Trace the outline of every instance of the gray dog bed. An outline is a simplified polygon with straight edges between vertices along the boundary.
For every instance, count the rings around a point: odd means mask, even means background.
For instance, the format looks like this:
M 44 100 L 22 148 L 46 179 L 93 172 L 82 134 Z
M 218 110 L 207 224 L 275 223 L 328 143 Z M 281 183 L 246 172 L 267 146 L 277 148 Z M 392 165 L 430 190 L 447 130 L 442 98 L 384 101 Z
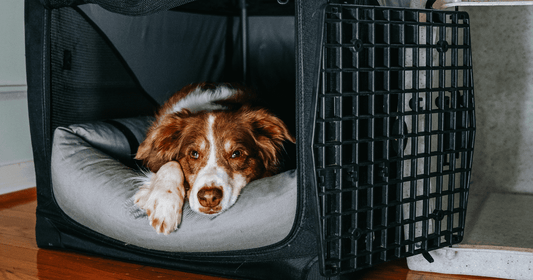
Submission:
M 255 181 L 244 188 L 236 204 L 227 211 L 214 218 L 195 213 L 185 204 L 183 219 L 179 229 L 167 236 L 158 233 L 150 226 L 146 215 L 133 204 L 132 198 L 139 186 L 138 178 L 144 174 L 121 163 L 131 157 L 130 149 L 126 136 L 115 126 L 106 122 L 98 122 L 57 128 L 54 134 L 51 165 L 54 196 L 62 210 L 71 218 L 81 224 L 97 232 L 125 243 L 149 249 L 177 252 L 213 252 L 257 248 L 273 244 L 282 240 L 289 234 L 295 218 L 297 192 L 295 171 L 288 171 L 275 176 Z M 136 139 L 141 143 L 152 117 L 115 120 L 131 131 Z

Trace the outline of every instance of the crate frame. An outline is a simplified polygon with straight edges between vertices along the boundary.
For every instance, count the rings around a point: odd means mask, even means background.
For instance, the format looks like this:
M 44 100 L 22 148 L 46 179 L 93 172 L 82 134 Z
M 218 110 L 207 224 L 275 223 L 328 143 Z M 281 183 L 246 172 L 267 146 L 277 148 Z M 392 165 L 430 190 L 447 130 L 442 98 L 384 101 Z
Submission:
M 431 262 L 429 251 L 459 243 L 463 238 L 475 134 L 475 119 L 469 19 L 465 12 L 426 10 L 330 3 L 325 6 L 319 82 L 316 98 L 315 128 L 312 145 L 317 189 L 321 273 L 328 277 L 352 272 L 394 259 L 423 254 Z

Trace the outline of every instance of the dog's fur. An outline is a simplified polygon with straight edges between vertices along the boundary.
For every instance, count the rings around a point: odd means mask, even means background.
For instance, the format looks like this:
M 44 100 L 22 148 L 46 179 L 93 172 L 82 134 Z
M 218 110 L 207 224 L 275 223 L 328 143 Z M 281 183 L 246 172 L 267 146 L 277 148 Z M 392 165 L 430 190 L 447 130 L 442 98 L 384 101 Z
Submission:
M 283 122 L 263 108 L 257 108 L 250 106 L 253 95 L 244 88 L 228 84 L 199 83 L 187 86 L 172 96 L 157 112 L 156 119 L 148 131 L 146 138 L 139 147 L 136 158 L 142 161 L 149 170 L 149 178 L 136 194 L 133 201 L 146 212 L 152 225 L 158 233 L 168 234 L 177 229 L 181 221 L 183 204 L 187 198 L 192 211 L 208 215 L 218 215 L 232 206 L 236 201 L 243 187 L 251 181 L 275 174 L 278 170 L 279 160 L 284 141 L 296 142 Z

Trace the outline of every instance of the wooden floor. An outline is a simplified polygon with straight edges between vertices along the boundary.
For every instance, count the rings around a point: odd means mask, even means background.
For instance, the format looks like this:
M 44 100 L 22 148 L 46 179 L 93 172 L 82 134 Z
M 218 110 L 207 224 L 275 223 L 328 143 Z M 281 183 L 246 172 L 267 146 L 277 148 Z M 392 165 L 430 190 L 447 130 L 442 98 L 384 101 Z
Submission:
M 185 279 L 192 280 L 223 279 L 221 278 L 193 274 L 112 260 L 89 255 L 62 251 L 39 249 L 36 244 L 35 235 L 35 228 L 36 191 L 35 188 L 0 196 L 0 279 L 129 279 Z M 478 277 L 422 273 L 408 270 L 405 260 L 398 260 L 363 271 L 354 279 L 407 279 L 416 280 L 473 279 L 490 279 Z

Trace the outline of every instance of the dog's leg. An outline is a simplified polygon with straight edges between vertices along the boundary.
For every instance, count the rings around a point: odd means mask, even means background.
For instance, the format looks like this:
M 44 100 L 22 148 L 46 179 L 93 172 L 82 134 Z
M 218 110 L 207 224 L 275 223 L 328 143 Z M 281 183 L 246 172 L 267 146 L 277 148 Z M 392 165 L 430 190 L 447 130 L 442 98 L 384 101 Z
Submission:
M 177 229 L 181 221 L 182 215 L 182 210 L 185 198 L 184 177 L 180 164 L 174 161 L 171 161 L 162 166 L 152 177 L 149 185 L 143 185 L 134 196 L 134 200 L 138 207 L 145 210 L 149 218 L 151 226 L 159 233 L 169 234 Z

